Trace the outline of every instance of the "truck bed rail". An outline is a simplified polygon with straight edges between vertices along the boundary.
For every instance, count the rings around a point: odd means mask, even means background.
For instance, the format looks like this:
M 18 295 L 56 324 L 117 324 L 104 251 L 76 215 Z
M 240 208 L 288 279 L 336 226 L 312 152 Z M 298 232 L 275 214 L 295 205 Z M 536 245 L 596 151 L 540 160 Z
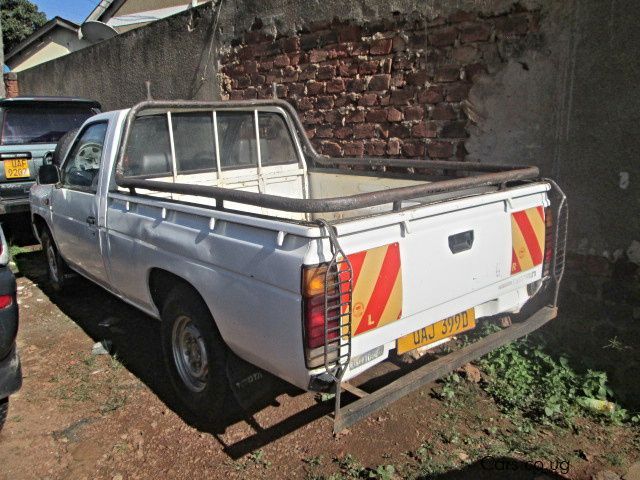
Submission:
M 305 131 L 293 107 L 287 101 L 267 100 L 211 102 L 191 101 L 145 101 L 134 106 L 127 115 L 116 163 L 116 184 L 135 193 L 136 188 L 163 192 L 214 198 L 222 207 L 225 200 L 280 211 L 307 213 L 324 213 L 354 210 L 391 203 L 396 210 L 402 208 L 402 202 L 435 194 L 461 190 L 473 187 L 500 186 L 513 181 L 535 180 L 539 178 L 538 167 L 486 164 L 470 162 L 365 158 L 344 158 L 340 159 L 324 157 L 317 153 L 306 136 Z M 262 106 L 278 107 L 287 112 L 297 132 L 308 165 L 325 166 L 370 166 L 400 168 L 415 168 L 453 172 L 477 173 L 472 175 L 417 185 L 339 197 L 319 199 L 292 198 L 262 193 L 235 190 L 221 187 L 180 183 L 172 183 L 148 179 L 126 177 L 122 167 L 127 145 L 135 118 L 145 111 L 160 113 L 171 110 L 235 109 Z

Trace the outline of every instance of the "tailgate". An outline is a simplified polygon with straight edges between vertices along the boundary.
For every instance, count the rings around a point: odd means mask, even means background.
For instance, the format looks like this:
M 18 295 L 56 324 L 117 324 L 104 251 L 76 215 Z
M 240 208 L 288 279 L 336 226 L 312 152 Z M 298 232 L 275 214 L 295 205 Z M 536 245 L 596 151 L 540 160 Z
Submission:
M 401 222 L 351 234 L 340 234 L 340 242 L 350 261 L 352 270 L 352 309 L 351 326 L 352 358 L 451 316 L 463 313 L 473 318 L 484 315 L 482 311 L 473 311 L 475 306 L 494 300 L 503 311 L 513 308 L 513 293 L 541 277 L 544 248 L 544 209 L 548 204 L 545 183 L 504 192 L 492 193 L 417 209 L 411 212 L 411 217 Z M 452 322 L 469 324 L 465 315 L 453 318 Z M 347 225 L 338 226 L 338 232 L 347 230 Z

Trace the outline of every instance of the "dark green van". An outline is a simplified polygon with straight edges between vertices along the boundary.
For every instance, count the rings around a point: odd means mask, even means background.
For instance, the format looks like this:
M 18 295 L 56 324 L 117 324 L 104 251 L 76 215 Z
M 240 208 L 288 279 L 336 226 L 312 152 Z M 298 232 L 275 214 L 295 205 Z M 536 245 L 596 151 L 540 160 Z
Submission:
M 34 182 L 38 169 L 42 165 L 44 156 L 55 149 L 56 143 L 66 132 L 80 127 L 86 119 L 100 112 L 100 104 L 92 100 L 69 97 L 17 97 L 0 100 L 0 173 L 0 214 L 29 211 L 29 189 Z

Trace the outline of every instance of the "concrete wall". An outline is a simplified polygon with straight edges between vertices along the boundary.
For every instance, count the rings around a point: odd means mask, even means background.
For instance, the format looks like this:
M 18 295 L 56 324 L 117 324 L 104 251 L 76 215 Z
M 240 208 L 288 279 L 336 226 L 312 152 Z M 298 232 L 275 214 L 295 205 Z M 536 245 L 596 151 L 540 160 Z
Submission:
M 635 122 L 639 99 L 633 88 L 640 82 L 637 25 L 638 16 L 632 0 L 468 0 L 446 1 L 390 0 L 302 2 L 298 0 L 246 0 L 205 6 L 158 22 L 19 74 L 22 94 L 62 94 L 95 97 L 109 109 L 129 106 L 146 97 L 145 80 L 151 81 L 153 97 L 215 99 L 224 96 L 267 96 L 271 81 L 279 82 L 279 91 L 310 118 L 316 110 L 334 111 L 338 117 L 320 118 L 325 137 L 318 137 L 318 127 L 306 122 L 317 146 L 330 141 L 331 153 L 397 154 L 424 157 L 463 155 L 473 160 L 540 165 L 544 173 L 558 178 L 569 195 L 571 207 L 570 246 L 573 251 L 610 256 L 629 249 L 635 239 L 640 239 L 638 147 Z M 311 94 L 306 80 L 291 90 L 291 74 L 299 78 L 305 65 L 313 64 L 344 78 L 345 88 Z M 382 61 L 375 73 L 357 71 L 349 78 L 339 69 L 343 50 L 357 60 L 358 51 L 340 49 L 353 41 L 366 47 L 365 60 Z M 410 88 L 417 88 L 407 101 L 397 106 L 397 116 L 367 120 L 366 113 L 385 105 L 392 92 L 406 92 Z M 251 73 L 231 68 L 245 68 L 246 46 L 259 44 L 263 49 L 249 60 L 267 63 L 280 54 L 282 64 Z M 390 84 L 367 106 L 361 96 L 368 92 L 372 75 L 388 75 Z M 406 47 L 398 47 L 400 40 L 379 56 L 370 50 L 373 43 L 389 37 L 411 40 Z M 364 126 L 337 133 L 350 112 L 362 112 Z M 459 76 L 446 82 L 435 78 L 435 67 L 459 66 Z M 489 37 L 465 42 L 464 31 L 480 24 L 479 29 L 489 28 Z M 424 146 L 417 149 L 389 148 L 392 137 Z M 440 120 L 433 116 L 449 101 L 456 116 Z M 425 91 L 443 86 L 444 99 L 430 103 Z M 348 91 L 345 81 L 364 79 L 364 91 Z M 340 39 L 331 32 L 353 27 L 357 37 Z M 401 134 L 383 133 L 394 122 L 410 129 Z M 451 143 L 444 155 L 428 148 L 438 142 Z M 464 94 L 447 98 L 451 84 L 459 85 Z M 302 42 L 294 51 L 284 52 L 282 42 Z M 311 59 L 311 52 L 318 48 L 333 53 Z M 407 56 L 413 62 L 404 70 L 394 68 Z M 470 75 L 469 66 L 479 63 L 478 75 Z M 527 18 L 526 31 L 521 29 L 523 16 Z M 443 128 L 453 121 L 457 127 Z

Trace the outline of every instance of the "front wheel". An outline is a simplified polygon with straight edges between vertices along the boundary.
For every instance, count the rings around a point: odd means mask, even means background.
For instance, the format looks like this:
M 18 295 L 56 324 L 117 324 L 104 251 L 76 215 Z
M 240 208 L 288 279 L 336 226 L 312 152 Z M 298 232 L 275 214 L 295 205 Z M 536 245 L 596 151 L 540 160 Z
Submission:
M 61 292 L 65 285 L 66 265 L 59 253 L 57 248 L 52 239 L 48 230 L 44 229 L 40 235 L 42 248 L 47 265 L 48 276 L 51 287 L 57 292 Z
M 173 386 L 180 400 L 192 414 L 210 421 L 219 421 L 222 416 L 222 407 L 229 388 L 226 373 L 226 346 L 217 330 L 208 308 L 199 295 L 186 285 L 179 285 L 170 290 L 162 309 L 162 340 L 165 363 Z

